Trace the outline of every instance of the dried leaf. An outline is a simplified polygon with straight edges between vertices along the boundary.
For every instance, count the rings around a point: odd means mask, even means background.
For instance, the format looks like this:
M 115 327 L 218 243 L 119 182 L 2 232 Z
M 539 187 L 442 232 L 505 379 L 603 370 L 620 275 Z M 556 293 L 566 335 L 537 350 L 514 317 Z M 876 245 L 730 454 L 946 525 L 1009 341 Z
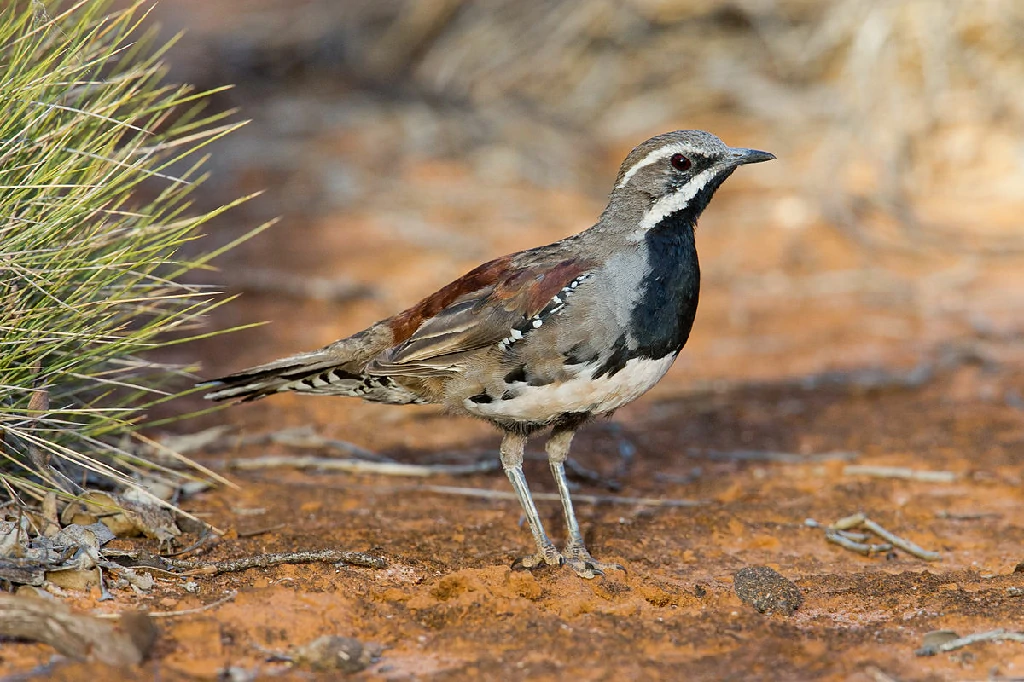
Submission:
M 157 505 L 108 493 L 92 491 L 82 498 L 87 511 L 98 516 L 101 522 L 105 525 L 118 537 L 132 536 L 140 534 L 164 542 L 181 534 L 170 511 Z
M 65 569 L 46 572 L 45 579 L 51 583 L 63 589 L 85 592 L 89 591 L 100 586 L 101 574 L 97 568 L 88 569 Z

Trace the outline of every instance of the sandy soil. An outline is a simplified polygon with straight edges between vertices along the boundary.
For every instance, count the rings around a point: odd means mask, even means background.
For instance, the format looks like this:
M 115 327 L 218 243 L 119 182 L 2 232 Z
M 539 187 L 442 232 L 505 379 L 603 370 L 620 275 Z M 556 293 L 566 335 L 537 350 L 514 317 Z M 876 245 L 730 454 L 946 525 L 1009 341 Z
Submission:
M 1018 643 L 984 644 L 929 658 L 914 657 L 925 633 L 946 628 L 960 633 L 1023 628 L 1020 488 L 1022 421 L 1019 412 L 996 401 L 982 404 L 973 394 L 979 386 L 1002 382 L 977 368 L 960 368 L 914 390 L 805 389 L 775 384 L 644 401 L 618 422 L 639 453 L 617 492 L 582 484 L 582 493 L 700 502 L 692 508 L 667 508 L 635 503 L 580 506 L 589 545 L 597 555 L 628 568 L 588 583 L 566 570 L 512 571 L 511 560 L 531 547 L 514 502 L 437 494 L 424 486 L 457 486 L 506 491 L 501 473 L 417 480 L 276 470 L 233 476 L 243 490 L 214 492 L 190 501 L 187 507 L 229 533 L 196 556 L 211 560 L 298 549 L 351 548 L 388 558 L 386 570 L 302 564 L 198 579 L 199 594 L 186 593 L 182 580 L 162 580 L 148 596 L 119 591 L 115 602 L 98 603 L 93 595 L 69 595 L 73 604 L 105 611 L 141 608 L 163 611 L 197 608 L 236 590 L 237 597 L 208 611 L 158 621 L 162 632 L 154 658 L 141 670 L 116 672 L 85 664 L 63 664 L 48 672 L 55 680 L 213 677 L 230 667 L 276 675 L 285 664 L 265 662 L 269 652 L 285 652 L 325 634 L 340 634 L 384 646 L 380 660 L 361 676 L 368 679 L 901 679 L 1009 679 L 1021 676 L 1024 652 Z M 827 523 L 858 510 L 927 548 L 942 552 L 942 560 L 929 564 L 903 553 L 864 559 L 825 542 L 821 531 L 804 525 L 808 517 Z M 415 460 L 432 459 L 459 442 L 463 452 L 495 445 L 471 423 L 451 422 L 425 411 L 362 425 L 421 443 L 448 442 L 424 447 Z M 793 616 L 763 615 L 738 600 L 731 583 L 736 569 L 766 563 L 797 583 L 805 601 Z M 856 463 L 954 472 L 954 482 L 938 483 L 844 475 L 842 452 L 857 452 Z M 577 457 L 599 471 L 612 472 L 621 464 L 615 434 L 596 424 L 579 439 Z M 4 645 L 4 670 L 24 671 L 52 656 L 44 645 Z M 753 447 L 806 455 L 784 463 L 739 459 Z M 278 404 L 250 407 L 252 421 L 275 426 Z M 539 460 L 527 470 L 536 490 L 554 491 Z M 561 533 L 557 503 L 542 503 L 542 513 L 555 534 Z M 412 451 L 397 445 L 384 451 L 411 461 Z M 243 458 L 262 449 L 217 454 Z

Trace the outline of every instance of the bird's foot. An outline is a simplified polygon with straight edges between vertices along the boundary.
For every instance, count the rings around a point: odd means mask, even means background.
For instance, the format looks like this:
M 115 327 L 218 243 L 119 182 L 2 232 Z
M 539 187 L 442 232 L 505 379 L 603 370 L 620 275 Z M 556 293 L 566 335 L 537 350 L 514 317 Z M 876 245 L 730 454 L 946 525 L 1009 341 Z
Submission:
M 562 565 L 566 561 L 554 545 L 549 542 L 545 545 L 539 547 L 537 553 L 517 559 L 513 564 L 513 568 L 531 569 L 546 566 L 555 566 Z
M 579 576 L 586 579 L 590 579 L 604 575 L 605 571 L 615 570 L 625 572 L 625 567 L 619 564 L 603 562 L 595 560 L 584 545 L 570 542 L 562 553 L 565 563 Z

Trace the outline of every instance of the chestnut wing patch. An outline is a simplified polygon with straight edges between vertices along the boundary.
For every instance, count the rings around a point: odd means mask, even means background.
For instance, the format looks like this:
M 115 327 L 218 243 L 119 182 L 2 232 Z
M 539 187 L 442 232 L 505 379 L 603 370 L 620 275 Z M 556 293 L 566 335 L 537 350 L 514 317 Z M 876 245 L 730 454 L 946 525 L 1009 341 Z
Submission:
M 472 273 L 454 282 L 415 307 L 396 317 L 395 324 L 407 328 L 417 316 L 422 320 L 408 336 L 374 361 L 367 369 L 369 373 L 379 375 L 436 376 L 456 371 L 462 354 L 497 344 L 508 337 L 511 330 L 545 310 L 562 289 L 591 268 L 592 263 L 576 260 L 565 260 L 552 265 L 535 264 L 514 269 L 507 258 L 486 264 L 480 268 L 491 268 L 490 277 Z M 434 313 L 432 309 L 439 299 L 447 303 Z

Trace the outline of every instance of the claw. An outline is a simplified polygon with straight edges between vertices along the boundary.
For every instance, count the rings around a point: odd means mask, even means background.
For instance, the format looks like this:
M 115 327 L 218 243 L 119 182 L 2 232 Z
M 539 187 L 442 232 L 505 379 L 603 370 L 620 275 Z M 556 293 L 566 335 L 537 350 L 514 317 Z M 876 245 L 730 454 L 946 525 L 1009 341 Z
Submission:
M 540 551 L 535 554 L 516 559 L 512 565 L 513 570 L 530 570 L 547 566 L 555 566 L 566 565 L 582 578 L 591 579 L 604 575 L 606 571 L 616 570 L 625 572 L 625 568 L 621 565 L 616 563 L 601 562 L 593 558 L 585 548 L 571 544 L 566 547 L 565 551 L 560 553 L 552 547 L 550 550 Z
M 544 566 L 558 566 L 562 565 L 566 562 L 565 558 L 552 547 L 552 549 L 516 559 L 512 565 L 513 570 L 526 569 L 532 569 Z
M 584 561 L 577 560 L 568 562 L 571 569 L 579 576 L 585 579 L 593 579 L 599 576 L 603 576 L 604 572 L 597 566 L 592 563 Z
M 604 575 L 606 571 L 616 570 L 625 572 L 625 567 L 616 563 L 601 562 L 593 558 L 585 547 L 581 545 L 570 543 L 566 547 L 562 555 L 566 557 L 566 562 L 574 571 L 578 575 L 586 579 L 591 579 Z

